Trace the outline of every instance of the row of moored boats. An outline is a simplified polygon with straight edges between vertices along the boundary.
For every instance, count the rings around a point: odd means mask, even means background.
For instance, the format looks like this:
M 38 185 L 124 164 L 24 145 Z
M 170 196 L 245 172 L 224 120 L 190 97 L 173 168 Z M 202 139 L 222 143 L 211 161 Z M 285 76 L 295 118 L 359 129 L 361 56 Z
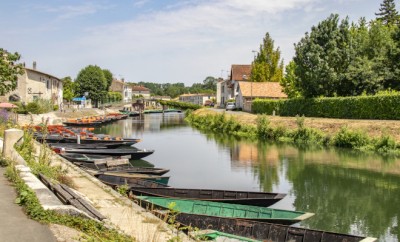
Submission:
M 152 154 L 155 150 L 139 149 L 132 146 L 141 140 L 96 134 L 89 129 L 57 125 L 44 127 L 35 127 L 34 137 L 39 141 L 45 142 L 62 157 L 80 167 L 106 184 L 114 188 L 125 185 L 130 196 L 137 201 L 141 206 L 150 209 L 160 217 L 173 216 L 175 221 L 185 227 L 189 226 L 199 229 L 202 238 L 229 237 L 244 241 L 301 241 L 305 242 L 330 241 L 354 242 L 359 241 L 376 241 L 372 238 L 295 227 L 289 226 L 314 216 L 311 213 L 270 208 L 270 206 L 284 198 L 286 194 L 276 193 L 206 189 L 176 188 L 168 186 L 169 176 L 165 176 L 170 170 L 163 168 L 133 166 L 130 161 L 140 159 Z M 174 204 L 173 209 L 170 204 Z

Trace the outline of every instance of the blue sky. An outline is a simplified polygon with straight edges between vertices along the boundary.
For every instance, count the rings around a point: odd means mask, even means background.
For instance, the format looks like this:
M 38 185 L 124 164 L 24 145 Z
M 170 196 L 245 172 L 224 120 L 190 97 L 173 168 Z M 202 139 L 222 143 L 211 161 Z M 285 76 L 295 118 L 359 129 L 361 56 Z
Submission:
M 232 64 L 250 64 L 253 58 L 252 50 L 257 50 L 267 31 L 275 41 L 275 45 L 280 47 L 285 63 L 292 59 L 294 52 L 293 44 L 298 42 L 311 27 L 336 12 L 342 18 L 349 16 L 350 20 L 357 21 L 361 16 L 369 20 L 375 18 L 374 12 L 378 12 L 381 0 L 220 0 L 121 0 L 117 1 L 107 0 L 88 1 L 68 0 L 10 0 L 0 1 L 0 26 L 1 30 L 0 47 L 11 52 L 17 52 L 22 55 L 21 62 L 25 62 L 28 67 L 32 67 L 32 62 L 36 60 L 38 69 L 61 78 L 68 76 L 75 78 L 81 69 L 89 65 L 97 65 L 104 69 L 109 69 L 117 79 L 123 78 L 130 82 L 142 81 L 164 83 L 183 82 L 187 85 L 203 81 L 207 76 L 222 77 L 226 78 Z M 400 3 L 396 1 L 397 9 Z

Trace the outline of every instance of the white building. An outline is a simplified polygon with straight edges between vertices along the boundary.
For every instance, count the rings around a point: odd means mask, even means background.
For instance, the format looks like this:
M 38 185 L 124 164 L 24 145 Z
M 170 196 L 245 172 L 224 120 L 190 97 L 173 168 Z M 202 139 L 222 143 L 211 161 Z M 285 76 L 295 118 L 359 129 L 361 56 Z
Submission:
M 179 96 L 179 101 L 181 102 L 185 102 L 203 106 L 206 102 L 207 101 L 213 99 L 211 98 L 215 98 L 215 95 L 211 94 L 184 94 Z

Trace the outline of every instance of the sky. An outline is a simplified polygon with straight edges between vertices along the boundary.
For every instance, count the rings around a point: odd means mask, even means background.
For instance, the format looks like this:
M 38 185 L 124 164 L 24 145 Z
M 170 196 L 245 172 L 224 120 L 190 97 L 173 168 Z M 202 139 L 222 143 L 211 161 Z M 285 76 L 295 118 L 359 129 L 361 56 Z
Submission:
M 250 64 L 266 33 L 274 40 L 275 46 L 280 48 L 285 65 L 294 57 L 294 46 L 312 27 L 328 17 L 332 13 L 337 13 L 342 19 L 348 16 L 351 21 L 357 21 L 361 16 L 371 21 L 379 10 L 382 0 L 154 0 L 15 0 L 2 0 L 0 4 L 0 47 L 10 52 L 18 52 L 21 56 L 20 62 L 26 63 L 26 67 L 32 68 L 32 62 L 36 61 L 38 70 L 60 78 L 69 76 L 74 80 L 80 71 L 88 65 L 95 65 L 111 71 L 115 78 L 136 83 L 140 81 L 162 83 L 184 82 L 187 87 L 195 83 L 201 83 L 208 76 L 227 78 L 232 64 Z M 396 1 L 398 9 L 400 1 Z

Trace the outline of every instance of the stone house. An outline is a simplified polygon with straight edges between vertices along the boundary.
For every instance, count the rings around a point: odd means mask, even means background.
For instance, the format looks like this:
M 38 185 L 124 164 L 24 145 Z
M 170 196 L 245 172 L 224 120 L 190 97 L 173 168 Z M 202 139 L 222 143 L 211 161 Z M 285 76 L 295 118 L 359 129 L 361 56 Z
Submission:
M 62 80 L 50 74 L 37 70 L 36 66 L 36 62 L 33 62 L 33 66 L 32 69 L 25 67 L 23 74 L 18 76 L 17 84 L 17 88 L 4 96 L 0 96 L 0 100 L 4 102 L 10 101 L 10 96 L 15 97 L 24 103 L 29 103 L 34 101 L 38 99 L 49 100 L 55 105 L 60 105 L 63 101 L 63 85 Z
M 225 107 L 227 101 L 231 99 L 235 99 L 238 94 L 238 82 L 240 81 L 244 81 L 249 80 L 251 72 L 251 65 L 241 65 L 235 64 L 231 66 L 231 72 L 229 77 L 227 80 L 219 79 L 218 83 L 217 84 L 217 94 L 216 98 L 217 106 L 220 107 Z
M 213 98 L 215 98 L 215 95 L 211 94 L 184 94 L 179 96 L 179 101 L 181 102 L 185 102 L 194 104 L 198 105 L 202 105 L 202 106 L 206 104 L 206 101 L 208 101 Z
M 150 89 L 147 88 L 141 85 L 134 85 L 136 86 L 132 86 L 132 96 L 135 97 L 142 97 L 146 99 L 150 98 L 151 94 L 150 93 Z
M 117 92 L 121 93 L 122 97 L 122 101 L 128 103 L 132 102 L 132 89 L 129 83 L 125 83 L 124 79 L 120 80 L 114 79 L 111 84 L 110 88 L 109 89 L 110 92 Z

